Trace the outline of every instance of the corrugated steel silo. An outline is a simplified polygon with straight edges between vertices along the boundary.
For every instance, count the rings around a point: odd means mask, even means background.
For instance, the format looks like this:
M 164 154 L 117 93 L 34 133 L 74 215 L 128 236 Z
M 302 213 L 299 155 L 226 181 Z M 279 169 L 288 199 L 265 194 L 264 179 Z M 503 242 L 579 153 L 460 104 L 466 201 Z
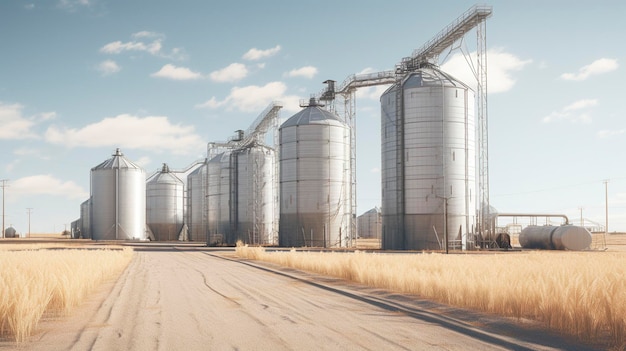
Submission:
M 171 172 L 167 164 L 163 164 L 162 170 L 148 181 L 146 185 L 146 212 L 147 224 L 153 235 L 156 241 L 174 241 L 179 239 L 179 235 L 184 224 L 184 186 L 182 181 L 175 174 Z
M 279 130 L 280 158 L 280 213 L 279 240 L 281 246 L 307 246 L 338 247 L 347 246 L 350 225 L 352 218 L 349 196 L 351 184 L 350 171 L 350 129 L 337 115 L 321 108 L 312 98 L 309 105 L 282 124 Z
M 79 236 L 78 238 L 87 239 L 91 239 L 91 234 L 90 230 L 91 226 L 90 221 L 91 211 L 90 207 L 91 205 L 91 201 L 92 200 L 88 199 L 81 203 L 80 208 Z
M 358 224 L 357 222 L 358 234 L 360 238 L 366 238 L 379 239 L 381 238 L 382 224 L 382 218 L 380 209 L 378 207 L 374 207 L 357 218 Z
M 125 158 L 118 148 L 113 157 L 91 169 L 91 210 L 90 219 L 92 240 L 146 240 L 146 179 L 145 172 L 142 168 Z
M 234 151 L 231 156 L 236 167 L 236 177 L 233 177 L 233 190 L 237 193 L 231 200 L 235 199 L 234 212 L 232 219 L 236 228 L 237 240 L 241 240 L 245 243 L 271 245 L 277 244 L 277 210 L 275 206 L 275 198 L 277 194 L 275 179 L 275 153 L 273 149 L 263 145 L 254 144 Z
M 187 176 L 187 199 L 188 203 L 187 212 L 187 222 L 189 229 L 189 241 L 207 242 L 208 222 L 207 214 L 208 188 L 207 178 L 208 168 L 207 161 Z
M 474 94 L 466 85 L 434 67 L 425 67 L 404 77 L 400 87 L 393 85 L 381 96 L 382 172 L 382 245 L 384 249 L 439 249 L 444 247 L 444 226 L 447 227 L 449 243 L 465 248 L 475 223 L 476 210 L 475 201 L 475 166 Z
M 231 158 L 232 150 L 226 150 L 213 157 L 208 163 L 208 232 L 212 242 L 221 242 L 231 244 L 236 243 L 236 238 L 231 217 L 233 210 L 231 207 L 231 197 L 233 196 L 232 185 L 232 179 L 234 167 Z
M 221 200 L 220 191 L 221 162 L 223 154 L 219 153 L 209 160 L 207 168 L 207 216 L 207 230 L 209 237 L 209 243 L 223 243 L 225 239 L 222 233 L 219 232 L 220 215 L 220 198 Z

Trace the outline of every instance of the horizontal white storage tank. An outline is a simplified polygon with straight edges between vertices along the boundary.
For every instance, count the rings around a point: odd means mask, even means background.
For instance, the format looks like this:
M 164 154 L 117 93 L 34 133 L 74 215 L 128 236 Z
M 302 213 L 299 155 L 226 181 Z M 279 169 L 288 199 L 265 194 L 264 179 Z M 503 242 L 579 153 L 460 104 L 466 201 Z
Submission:
M 561 226 L 528 226 L 523 229 L 519 235 L 519 243 L 523 248 L 534 249 L 563 250 L 569 250 L 578 251 L 588 249 L 592 242 L 592 235 L 586 228 L 578 226 L 567 225 Z

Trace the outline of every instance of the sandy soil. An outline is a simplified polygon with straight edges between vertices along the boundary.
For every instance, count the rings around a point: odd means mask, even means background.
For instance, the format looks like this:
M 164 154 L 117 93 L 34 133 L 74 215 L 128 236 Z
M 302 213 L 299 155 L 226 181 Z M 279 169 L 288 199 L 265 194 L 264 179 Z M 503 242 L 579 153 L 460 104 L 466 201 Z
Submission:
M 442 306 L 414 298 L 380 291 L 335 279 L 307 274 L 270 265 L 238 260 L 233 255 L 232 249 L 213 249 L 198 247 L 174 247 L 147 245 L 136 247 L 136 256 L 119 279 L 104 286 L 70 316 L 46 319 L 39 326 L 37 333 L 26 342 L 18 345 L 5 341 L 0 342 L 0 349 L 39 350 L 351 350 L 516 350 L 590 349 L 538 329 L 531 323 L 523 324 L 494 316 L 488 316 Z

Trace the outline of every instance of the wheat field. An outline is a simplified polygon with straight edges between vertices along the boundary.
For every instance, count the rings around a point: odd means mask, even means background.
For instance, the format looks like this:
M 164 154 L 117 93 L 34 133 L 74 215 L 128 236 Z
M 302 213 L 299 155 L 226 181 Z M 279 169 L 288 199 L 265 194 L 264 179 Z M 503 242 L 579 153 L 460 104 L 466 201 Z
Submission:
M 39 249 L 39 246 L 33 246 L 28 250 L 23 250 L 26 246 L 22 245 L 20 251 L 9 251 L 9 246 L 0 248 L 0 336 L 13 338 L 17 342 L 23 341 L 32 334 L 44 313 L 67 314 L 82 301 L 102 282 L 121 273 L 131 260 L 133 252 L 130 248 L 115 250 L 109 249 L 79 250 L 59 249 L 51 250 Z
M 450 305 L 521 319 L 530 319 L 541 322 L 548 328 L 574 336 L 583 341 L 604 341 L 614 347 L 626 348 L 626 254 L 618 252 L 565 252 L 543 251 L 444 255 L 440 254 L 392 254 L 370 253 L 302 252 L 290 251 L 266 252 L 264 248 L 256 247 L 238 246 L 236 252 L 239 257 L 270 262 L 280 265 L 344 279 L 391 291 L 415 295 Z

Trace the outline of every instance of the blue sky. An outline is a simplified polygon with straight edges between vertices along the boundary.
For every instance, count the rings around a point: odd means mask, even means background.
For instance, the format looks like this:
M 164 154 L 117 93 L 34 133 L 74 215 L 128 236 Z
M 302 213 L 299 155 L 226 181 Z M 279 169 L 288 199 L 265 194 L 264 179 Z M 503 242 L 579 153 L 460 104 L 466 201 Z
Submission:
M 142 165 L 149 174 L 166 163 L 179 170 L 204 156 L 206 142 L 226 140 L 236 129 L 245 129 L 272 100 L 281 100 L 285 105 L 280 117 L 287 118 L 299 110 L 298 102 L 321 90 L 325 79 L 344 80 L 349 74 L 389 70 L 475 3 L 468 1 L 228 1 L 80 0 L 0 1 L 0 179 L 8 179 L 5 195 L 6 223 L 21 232 L 28 232 L 27 208 L 31 208 L 31 233 L 60 231 L 79 216 L 79 204 L 89 197 L 90 169 L 109 157 L 118 146 L 128 158 Z M 581 207 L 584 219 L 604 223 L 605 188 L 602 180 L 608 179 L 609 230 L 626 231 L 626 127 L 624 90 L 626 51 L 622 41 L 626 33 L 626 4 L 622 1 L 492 1 L 493 15 L 488 21 L 490 202 L 501 212 L 537 212 L 564 213 L 579 222 Z M 378 99 L 383 88 L 359 90 L 357 102 L 358 215 L 380 204 L 380 110 Z M 449 53 L 443 68 L 464 80 L 466 67 L 456 52 Z M 475 36 L 472 31 L 461 45 L 468 52 L 475 51 Z

